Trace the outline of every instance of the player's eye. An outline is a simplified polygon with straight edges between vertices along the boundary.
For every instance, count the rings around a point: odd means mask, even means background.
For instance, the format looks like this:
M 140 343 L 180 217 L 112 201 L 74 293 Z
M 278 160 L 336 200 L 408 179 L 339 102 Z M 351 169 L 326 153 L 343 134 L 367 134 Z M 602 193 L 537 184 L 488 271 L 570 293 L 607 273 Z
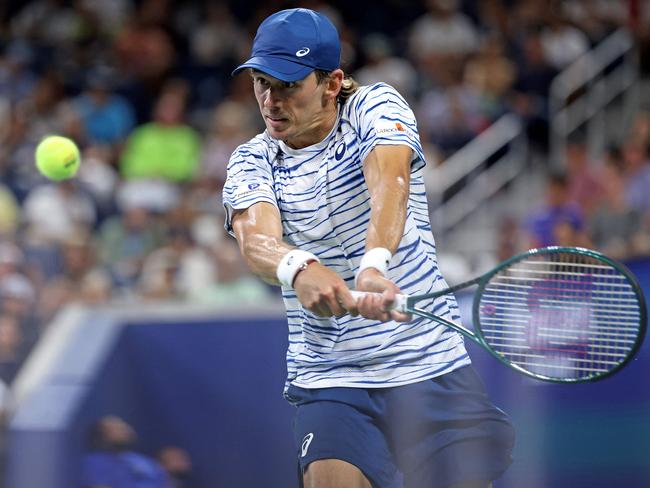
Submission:
M 284 81 L 283 86 L 286 89 L 290 89 L 294 88 L 298 86 L 296 82 L 285 82 Z
M 270 82 L 266 79 L 261 77 L 256 77 L 254 80 L 256 84 L 257 84 L 263 87 L 267 87 L 270 86 Z

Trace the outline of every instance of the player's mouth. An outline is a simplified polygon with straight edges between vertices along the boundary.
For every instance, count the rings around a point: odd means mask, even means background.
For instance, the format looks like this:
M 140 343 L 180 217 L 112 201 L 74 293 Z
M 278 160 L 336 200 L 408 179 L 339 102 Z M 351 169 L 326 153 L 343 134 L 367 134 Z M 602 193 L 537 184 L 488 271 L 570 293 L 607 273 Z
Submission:
M 270 116 L 267 115 L 266 118 L 268 122 L 272 128 L 278 130 L 282 128 L 288 121 L 288 120 L 289 119 L 280 117 Z

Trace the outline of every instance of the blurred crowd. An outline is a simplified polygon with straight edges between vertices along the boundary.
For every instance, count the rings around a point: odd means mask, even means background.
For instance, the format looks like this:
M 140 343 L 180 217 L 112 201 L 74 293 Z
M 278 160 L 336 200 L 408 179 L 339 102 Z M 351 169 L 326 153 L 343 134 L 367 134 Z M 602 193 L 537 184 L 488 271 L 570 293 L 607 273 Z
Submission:
M 543 201 L 537 203 L 519 228 L 524 237 L 521 243 L 526 248 L 554 245 L 587 247 L 598 250 L 613 258 L 626 259 L 650 255 L 650 112 L 641 111 L 636 116 L 630 129 L 621 143 L 611 145 L 600 160 L 592 161 L 589 156 L 586 143 L 582 140 L 570 141 L 567 148 L 567 165 L 565 169 L 548 172 Z M 506 246 L 504 255 L 510 251 Z
M 433 165 L 468 142 L 504 113 L 515 112 L 526 121 L 531 142 L 542 152 L 547 144 L 549 82 L 561 70 L 620 26 L 630 26 L 641 38 L 648 39 L 643 25 L 626 0 L 497 0 L 345 1 L 75 0 L 36 0 L 0 3 L 0 379 L 10 384 L 23 358 L 61 307 L 69 303 L 103 304 L 111 300 L 179 300 L 210 304 L 257 304 L 276 298 L 270 288 L 248 274 L 233 240 L 224 234 L 220 192 L 232 149 L 263 129 L 247 75 L 231 78 L 230 71 L 248 55 L 255 28 L 270 11 L 302 5 L 324 12 L 336 23 L 343 40 L 343 67 L 363 84 L 384 80 L 397 88 L 415 109 L 424 146 Z M 582 239 L 602 248 L 620 250 L 631 245 L 627 236 L 649 220 L 648 114 L 639 117 L 629 139 L 620 147 L 612 148 L 598 175 L 592 173 L 580 142 L 571 146 L 567 175 L 551 175 L 547 204 L 524 225 L 532 243 Z M 35 171 L 34 147 L 48 133 L 72 137 L 82 149 L 83 162 L 77 178 L 59 183 L 47 181 Z M 648 252 L 650 246 L 640 238 L 633 249 Z M 502 236 L 509 236 L 506 222 Z

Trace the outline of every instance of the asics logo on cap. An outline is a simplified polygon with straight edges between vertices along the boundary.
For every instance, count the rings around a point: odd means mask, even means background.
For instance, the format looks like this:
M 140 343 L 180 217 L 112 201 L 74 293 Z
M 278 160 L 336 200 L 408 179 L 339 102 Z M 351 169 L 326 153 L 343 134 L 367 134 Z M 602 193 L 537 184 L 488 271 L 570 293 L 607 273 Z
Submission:
M 299 50 L 295 53 L 297 57 L 303 57 L 307 55 L 310 51 L 311 50 L 307 47 L 305 47 Z

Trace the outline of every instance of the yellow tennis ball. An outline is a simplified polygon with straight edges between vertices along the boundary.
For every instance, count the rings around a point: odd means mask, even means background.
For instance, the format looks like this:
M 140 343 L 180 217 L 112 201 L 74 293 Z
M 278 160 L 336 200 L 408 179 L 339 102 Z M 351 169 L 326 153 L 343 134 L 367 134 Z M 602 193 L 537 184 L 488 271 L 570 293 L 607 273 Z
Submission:
M 35 155 L 36 165 L 41 174 L 50 179 L 55 180 L 63 180 L 73 177 L 76 173 L 80 164 L 80 154 L 76 145 L 71 139 L 60 136 L 48 136 L 41 141 L 37 146 Z

